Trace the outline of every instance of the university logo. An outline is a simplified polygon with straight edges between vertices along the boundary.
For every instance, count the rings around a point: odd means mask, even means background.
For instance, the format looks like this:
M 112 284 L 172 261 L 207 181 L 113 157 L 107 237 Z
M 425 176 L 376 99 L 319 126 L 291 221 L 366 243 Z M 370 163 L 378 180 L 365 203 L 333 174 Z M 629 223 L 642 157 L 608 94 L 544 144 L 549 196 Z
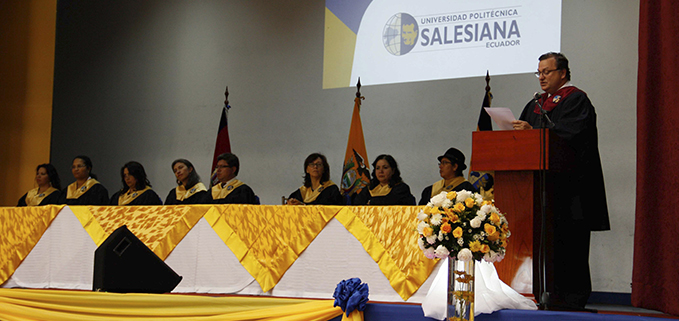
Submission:
M 404 55 L 411 51 L 417 42 L 419 31 L 418 25 L 414 17 L 406 13 L 397 13 L 388 19 L 384 27 L 382 36 L 384 45 L 387 51 L 393 55 L 398 56 Z

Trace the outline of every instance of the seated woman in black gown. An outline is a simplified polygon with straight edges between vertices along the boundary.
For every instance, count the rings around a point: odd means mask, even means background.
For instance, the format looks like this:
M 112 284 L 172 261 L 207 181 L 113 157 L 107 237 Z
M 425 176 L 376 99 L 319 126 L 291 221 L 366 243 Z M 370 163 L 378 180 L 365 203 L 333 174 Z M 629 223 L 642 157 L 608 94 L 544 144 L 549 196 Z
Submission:
M 411 193 L 408 185 L 402 180 L 398 166 L 394 158 L 390 155 L 382 154 L 376 158 L 372 164 L 373 166 L 372 178 L 368 188 L 363 189 L 354 200 L 354 205 L 415 205 L 415 198 Z
M 191 162 L 185 159 L 177 159 L 172 164 L 172 168 L 176 178 L 178 186 L 170 191 L 167 196 L 164 205 L 195 204 L 208 204 L 212 203 L 212 199 L 205 186 L 200 180 L 200 178 L 196 172 Z
M 35 179 L 38 187 L 30 190 L 19 199 L 17 206 L 21 207 L 26 206 L 38 206 L 52 204 L 59 204 L 59 200 L 61 193 L 60 188 L 61 190 L 60 180 L 55 167 L 49 163 L 38 165 L 36 169 L 36 175 Z
M 326 157 L 319 153 L 313 153 L 307 157 L 304 163 L 305 174 L 304 185 L 290 195 L 287 202 L 288 205 L 344 205 L 343 199 L 338 187 L 329 178 L 329 166 Z
M 444 191 L 446 192 L 466 190 L 473 192 L 477 192 L 473 185 L 465 179 L 462 172 L 468 167 L 465 164 L 465 157 L 462 152 L 455 148 L 449 148 L 444 155 L 438 157 L 439 165 L 439 172 L 442 179 L 432 185 L 425 188 L 422 193 L 419 205 L 426 205 L 432 197 L 439 194 Z
M 217 169 L 216 175 L 219 183 L 211 187 L 211 194 L 214 204 L 259 204 L 259 201 L 251 188 L 236 178 L 238 174 L 240 166 L 238 157 L 234 154 L 230 153 L 225 153 L 218 156 Z
M 93 167 L 90 158 L 83 155 L 75 157 L 71 166 L 72 173 L 76 181 L 68 186 L 62 193 L 60 200 L 60 204 L 75 205 L 109 205 L 108 190 L 96 180 L 97 176 L 91 172 Z
M 135 161 L 130 161 L 121 168 L 122 189 L 114 194 L 111 198 L 110 204 L 119 206 L 126 205 L 162 205 L 162 201 L 155 191 L 151 190 L 151 185 L 147 177 L 143 165 Z

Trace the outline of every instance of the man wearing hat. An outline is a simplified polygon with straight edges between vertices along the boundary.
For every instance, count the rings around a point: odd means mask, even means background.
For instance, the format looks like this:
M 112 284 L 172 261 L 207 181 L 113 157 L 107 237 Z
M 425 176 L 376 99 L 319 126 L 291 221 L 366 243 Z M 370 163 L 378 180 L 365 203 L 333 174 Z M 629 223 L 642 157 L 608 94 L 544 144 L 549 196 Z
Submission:
M 472 184 L 465 179 L 462 173 L 467 167 L 465 164 L 465 157 L 462 152 L 455 148 L 449 148 L 443 155 L 438 157 L 439 165 L 439 172 L 442 179 L 430 186 L 426 187 L 423 191 L 419 205 L 426 205 L 430 199 L 434 196 L 444 192 L 467 190 L 468 191 L 476 192 L 476 190 Z

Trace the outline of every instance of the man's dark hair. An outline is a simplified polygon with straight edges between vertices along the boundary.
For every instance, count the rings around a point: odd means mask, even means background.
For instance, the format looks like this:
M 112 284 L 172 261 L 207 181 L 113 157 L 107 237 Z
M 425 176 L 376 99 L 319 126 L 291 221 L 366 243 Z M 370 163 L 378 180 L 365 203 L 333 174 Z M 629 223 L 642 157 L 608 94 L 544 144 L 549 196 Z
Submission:
M 554 58 L 556 60 L 556 64 L 557 70 L 566 70 L 566 78 L 569 82 L 571 79 L 571 73 L 569 67 L 569 62 L 567 58 L 561 53 L 551 52 L 543 54 L 539 57 L 539 61 L 542 61 L 550 58 Z
M 225 153 L 221 154 L 217 157 L 217 161 L 222 160 L 226 161 L 229 167 L 236 167 L 234 174 L 234 176 L 237 176 L 239 172 L 239 161 L 238 157 L 234 154 L 230 153 Z

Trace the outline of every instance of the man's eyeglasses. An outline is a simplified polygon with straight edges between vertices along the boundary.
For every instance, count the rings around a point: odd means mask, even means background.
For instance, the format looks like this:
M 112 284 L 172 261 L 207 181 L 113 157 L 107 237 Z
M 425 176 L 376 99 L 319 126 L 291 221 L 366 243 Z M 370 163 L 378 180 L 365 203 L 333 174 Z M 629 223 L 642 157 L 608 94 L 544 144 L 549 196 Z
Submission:
M 556 68 L 558 69 L 548 70 L 538 71 L 534 73 L 537 78 L 540 78 L 541 75 L 547 76 L 552 72 L 560 69 Z

